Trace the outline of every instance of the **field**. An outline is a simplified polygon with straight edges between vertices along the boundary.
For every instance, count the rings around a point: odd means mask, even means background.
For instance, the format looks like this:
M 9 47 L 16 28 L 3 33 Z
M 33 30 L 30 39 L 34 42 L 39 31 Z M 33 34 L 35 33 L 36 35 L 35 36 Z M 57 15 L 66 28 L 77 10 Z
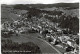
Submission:
M 15 10 L 11 7 L 7 7 L 3 6 L 1 9 L 1 24 L 2 24 L 7 21 L 12 22 L 16 20 L 19 20 L 23 18 L 22 16 L 17 16 L 20 15 L 22 13 L 26 13 L 28 11 L 24 10 Z M 17 14 L 15 14 L 16 11 Z
M 57 53 L 57 51 L 51 47 L 51 46 L 41 39 L 36 38 L 41 35 L 37 33 L 36 34 L 32 33 L 34 34 L 29 34 L 25 35 L 27 34 L 22 34 L 18 36 L 16 36 L 14 35 L 9 38 L 2 38 L 2 40 L 7 40 L 8 39 L 13 41 L 11 42 L 18 42 L 19 44 L 28 42 L 32 42 L 40 47 L 40 49 L 43 54 L 46 53 Z
M 50 11 L 59 10 L 65 13 L 67 16 L 70 15 L 74 17 L 75 16 L 79 17 L 79 9 L 71 9 L 69 10 L 64 8 L 66 7 L 63 8 L 59 7 L 61 8 L 53 7 L 51 8 L 44 8 L 40 10 L 45 10 Z

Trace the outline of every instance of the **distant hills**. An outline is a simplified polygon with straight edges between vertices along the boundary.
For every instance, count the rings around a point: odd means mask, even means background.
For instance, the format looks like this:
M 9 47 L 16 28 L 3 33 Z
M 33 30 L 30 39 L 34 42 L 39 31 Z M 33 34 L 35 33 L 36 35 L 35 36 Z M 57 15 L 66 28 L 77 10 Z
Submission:
M 56 3 L 54 4 L 26 4 L 26 6 L 28 6 L 36 8 L 45 8 L 48 7 L 46 8 L 57 7 L 68 7 L 75 8 L 79 8 L 79 3 Z
M 57 3 L 53 4 L 21 4 L 9 5 L 6 6 L 14 6 L 18 5 L 23 6 L 36 8 L 46 8 L 59 7 L 68 7 L 72 9 L 80 8 L 79 7 L 79 3 Z M 3 5 L 3 4 L 0 6 L 5 6 L 6 4 Z

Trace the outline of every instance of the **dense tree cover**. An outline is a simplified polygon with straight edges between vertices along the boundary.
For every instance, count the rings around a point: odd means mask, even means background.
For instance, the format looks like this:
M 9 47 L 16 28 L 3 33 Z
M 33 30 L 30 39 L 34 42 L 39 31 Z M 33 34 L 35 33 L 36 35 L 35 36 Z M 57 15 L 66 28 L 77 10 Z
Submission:
M 61 18 L 59 20 L 60 25 L 58 25 L 62 28 L 66 28 L 71 30 L 69 31 L 72 31 L 73 34 L 75 34 L 79 33 L 79 18 L 75 16 L 76 17 L 69 16 L 65 17 L 67 16 L 61 16 Z
M 66 52 L 69 52 L 74 50 L 74 48 L 70 46 L 69 45 L 66 49 Z
M 14 5 L 13 8 L 15 9 L 19 9 L 24 10 L 22 9 L 26 10 L 27 9 L 28 11 L 29 7 L 26 6 L 21 4 L 16 4 L 18 5 Z
M 75 40 L 78 45 L 79 45 L 79 38 L 78 38 Z

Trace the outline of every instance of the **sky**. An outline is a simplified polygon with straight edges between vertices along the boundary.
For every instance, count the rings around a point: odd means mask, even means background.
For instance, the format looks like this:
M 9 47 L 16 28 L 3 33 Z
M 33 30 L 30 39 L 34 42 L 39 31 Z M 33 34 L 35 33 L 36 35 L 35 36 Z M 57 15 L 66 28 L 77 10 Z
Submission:
M 50 4 L 63 2 L 66 3 L 72 3 L 79 2 L 79 0 L 0 0 L 0 3 L 3 4 Z

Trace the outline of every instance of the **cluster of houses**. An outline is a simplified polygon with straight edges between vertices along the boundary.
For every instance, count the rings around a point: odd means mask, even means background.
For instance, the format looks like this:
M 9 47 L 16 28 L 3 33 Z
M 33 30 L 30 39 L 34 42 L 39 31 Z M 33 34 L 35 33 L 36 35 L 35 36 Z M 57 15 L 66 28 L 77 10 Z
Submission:
M 47 41 L 51 44 L 57 46 L 57 47 L 62 48 L 66 50 L 67 49 L 70 47 L 72 47 L 68 50 L 67 50 L 68 52 L 71 51 L 76 53 L 78 49 L 76 49 L 80 47 L 76 44 L 74 37 L 73 39 L 68 35 L 63 34 L 63 29 L 57 27 L 58 25 L 58 23 L 53 23 L 49 21 L 49 20 L 44 18 L 45 13 L 44 15 L 43 13 L 43 17 L 40 18 L 32 17 L 30 21 L 28 18 L 25 18 L 21 20 L 17 20 L 12 23 L 8 22 L 8 21 L 3 23 L 1 28 L 2 32 L 3 30 L 6 31 L 6 30 L 9 31 L 16 32 L 14 33 L 21 34 L 22 32 L 26 32 L 24 33 L 29 32 L 27 31 L 33 29 L 38 31 L 38 33 L 42 34 L 41 38 L 45 39 Z M 53 17 L 54 17 L 54 16 L 53 15 Z M 73 36 L 73 35 L 72 34 L 72 36 Z

